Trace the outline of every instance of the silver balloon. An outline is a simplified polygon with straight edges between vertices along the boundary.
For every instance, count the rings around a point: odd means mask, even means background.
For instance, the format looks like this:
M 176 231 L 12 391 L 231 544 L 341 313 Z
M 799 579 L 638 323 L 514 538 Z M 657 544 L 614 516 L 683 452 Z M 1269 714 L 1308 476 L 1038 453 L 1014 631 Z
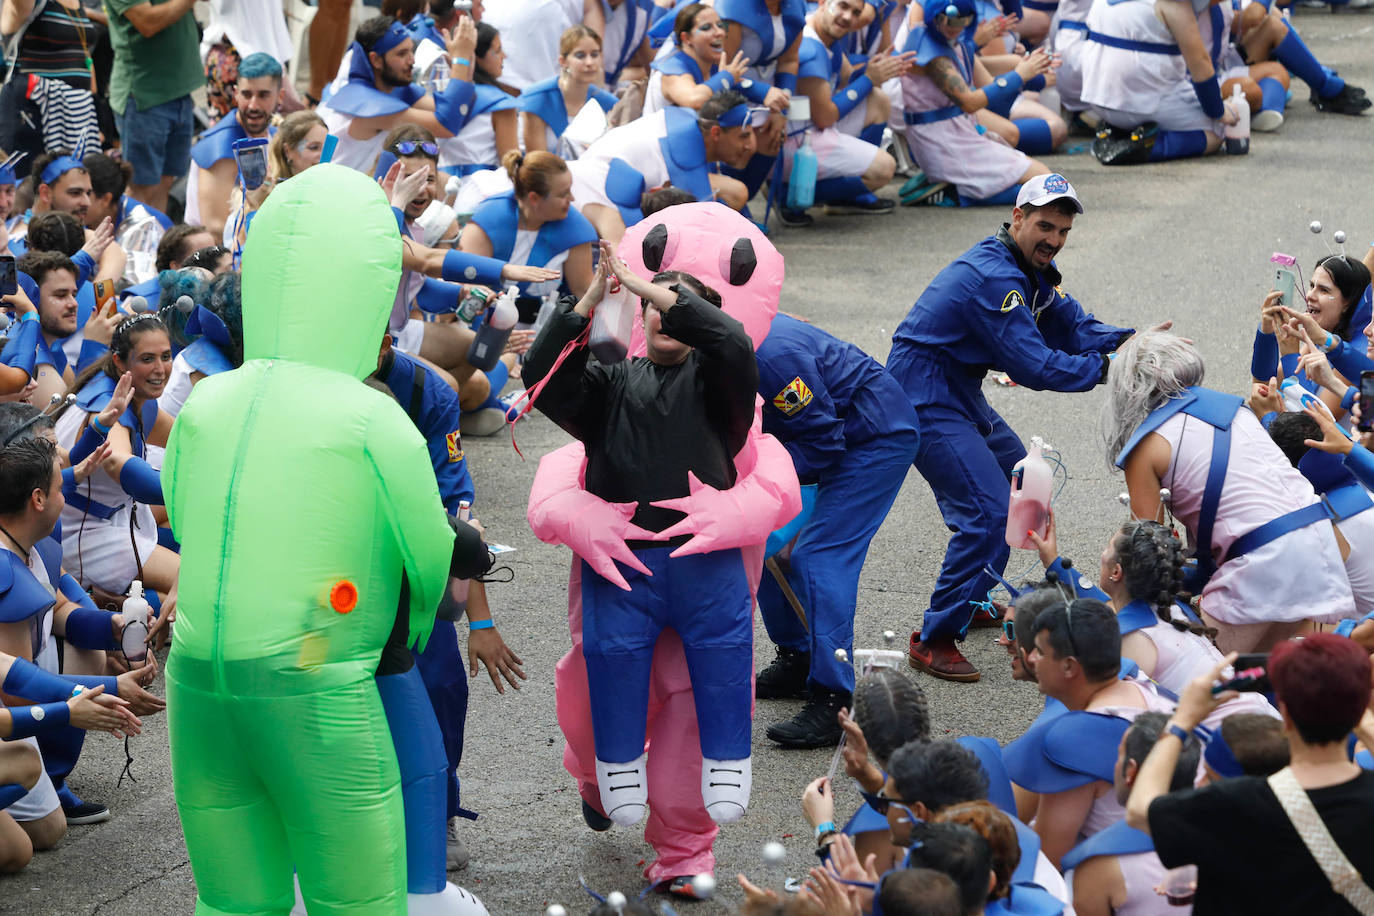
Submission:
M 846 650 L 842 648 L 837 648 L 834 653 L 835 659 L 839 662 L 844 663 L 848 661 L 848 654 Z
M 1166 504 L 1170 503 L 1172 498 L 1171 491 L 1167 488 L 1161 488 L 1159 494 L 1161 501 Z
M 0 330 L 3 330 L 9 327 L 11 323 L 9 317 L 0 311 Z
M 624 893 L 617 891 L 611 891 L 606 898 L 606 903 L 616 910 L 620 910 L 627 905 L 627 899 Z
M 1347 238 L 1346 233 L 1342 230 L 1336 230 L 1333 234 L 1333 240 L 1338 244 L 1344 244 Z
M 1131 501 L 1129 493 L 1123 492 L 1118 495 L 1117 501 L 1123 505 L 1129 507 Z
M 896 638 L 895 632 L 890 630 L 885 630 L 883 633 L 883 638 L 885 643 L 890 646 L 895 642 Z
M 786 848 L 781 842 L 774 840 L 764 844 L 762 851 L 763 862 L 768 865 L 776 865 L 780 864 L 785 860 L 786 854 Z
M 717 883 L 712 874 L 699 874 L 693 878 L 691 884 L 696 897 L 703 900 L 712 898 L 716 890 Z
M 1315 220 L 1310 223 L 1309 228 L 1313 234 L 1320 234 L 1323 228 L 1321 222 Z
M 150 311 L 150 307 L 147 299 L 139 295 L 130 297 L 125 306 L 133 313 L 140 314 Z
M 183 294 L 175 301 L 175 308 L 184 315 L 189 315 L 195 306 L 194 300 L 188 295 Z
M 545 916 L 568 916 L 568 912 L 566 908 L 559 904 L 553 904 L 545 909 Z

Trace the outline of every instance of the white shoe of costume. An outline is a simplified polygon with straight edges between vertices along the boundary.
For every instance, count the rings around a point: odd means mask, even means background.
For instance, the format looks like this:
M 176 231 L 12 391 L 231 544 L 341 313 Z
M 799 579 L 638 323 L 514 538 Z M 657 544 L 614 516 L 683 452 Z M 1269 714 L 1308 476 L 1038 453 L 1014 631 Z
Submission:
M 737 760 L 720 760 L 704 758 L 702 764 L 702 796 L 705 807 L 712 820 L 719 824 L 730 824 L 742 817 L 748 805 L 752 782 L 751 756 Z
M 623 763 L 609 763 L 596 759 L 596 773 L 602 807 L 607 817 L 620 826 L 630 826 L 636 824 L 644 817 L 647 807 L 647 754 L 641 754 L 637 759 Z
M 442 891 L 432 894 L 407 894 L 407 916 L 490 916 L 489 911 L 477 897 L 465 889 L 448 882 Z M 298 878 L 295 882 L 296 903 L 291 911 L 292 916 L 308 916 L 300 888 Z

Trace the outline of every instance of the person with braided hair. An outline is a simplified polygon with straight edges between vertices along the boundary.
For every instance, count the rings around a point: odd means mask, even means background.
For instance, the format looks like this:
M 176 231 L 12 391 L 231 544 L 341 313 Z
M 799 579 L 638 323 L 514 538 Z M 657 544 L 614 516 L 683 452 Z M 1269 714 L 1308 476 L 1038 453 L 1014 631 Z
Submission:
M 1062 581 L 1071 583 L 1079 595 L 1103 601 L 1115 611 L 1122 638 L 1121 656 L 1136 663 L 1140 673 L 1176 695 L 1194 678 L 1216 666 L 1223 658 L 1213 641 L 1217 631 L 1205 625 L 1188 602 L 1184 584 L 1185 545 L 1170 527 L 1150 520 L 1130 520 L 1111 534 L 1101 554 L 1098 586 L 1094 588 L 1086 577 L 1077 578 L 1070 573 L 1071 564 L 1058 556 L 1055 524 L 1051 513 L 1044 539 L 1035 538 L 1042 561 Z M 1246 693 L 1223 705 L 1212 725 L 1236 711 L 1278 715 L 1260 694 Z

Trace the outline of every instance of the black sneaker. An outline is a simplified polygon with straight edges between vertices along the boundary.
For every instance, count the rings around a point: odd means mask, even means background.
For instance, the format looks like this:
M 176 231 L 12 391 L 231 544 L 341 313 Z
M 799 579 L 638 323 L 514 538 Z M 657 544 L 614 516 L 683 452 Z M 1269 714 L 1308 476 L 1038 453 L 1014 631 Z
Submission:
M 766 732 L 766 737 L 785 748 L 794 749 L 810 749 L 837 745 L 843 732 L 839 724 L 837 714 L 840 709 L 851 706 L 853 694 L 820 688 L 813 688 L 806 704 L 792 719 L 770 726 Z
M 801 698 L 807 696 L 807 682 L 811 660 L 810 653 L 779 647 L 775 659 L 757 677 L 755 683 L 755 696 L 759 699 L 786 699 Z
M 111 815 L 107 806 L 94 802 L 83 801 L 72 807 L 63 809 L 68 825 L 84 825 L 100 823 L 109 820 Z
M 1359 115 L 1374 104 L 1361 90 L 1347 83 L 1338 94 L 1325 99 L 1317 97 L 1315 93 L 1311 96 L 1310 101 L 1319 111 L 1351 115 Z
M 1158 133 L 1158 125 L 1154 122 L 1147 122 L 1140 126 L 1129 130 L 1109 126 L 1099 131 L 1092 144 L 1092 153 L 1104 165 L 1116 165 L 1139 164 L 1147 162 Z
M 827 203 L 825 209 L 828 214 L 883 214 L 890 213 L 895 210 L 896 204 L 893 200 L 870 193 L 854 200 Z
M 612 827 L 614 822 L 583 799 L 582 804 L 582 815 L 587 826 L 595 832 L 605 832 Z
M 778 214 L 781 221 L 784 225 L 792 227 L 804 227 L 812 225 L 815 219 L 807 212 L 803 210 L 793 210 L 785 208 L 779 208 Z

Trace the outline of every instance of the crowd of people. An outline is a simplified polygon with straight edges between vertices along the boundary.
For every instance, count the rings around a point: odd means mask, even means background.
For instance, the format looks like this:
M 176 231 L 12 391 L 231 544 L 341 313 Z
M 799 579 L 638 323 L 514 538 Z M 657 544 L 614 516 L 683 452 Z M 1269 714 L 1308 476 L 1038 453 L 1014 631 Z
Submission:
M 1064 291 L 1055 259 L 1085 204 L 1067 179 L 1038 160 L 1081 134 L 1103 166 L 1245 151 L 1247 132 L 1279 130 L 1296 76 L 1318 112 L 1360 115 L 1371 101 L 1314 57 L 1279 4 L 1154 0 L 821 0 L 472 0 L 386 0 L 349 35 L 348 4 L 321 0 L 310 29 L 309 80 L 297 93 L 291 38 L 280 1 L 2 0 L 7 77 L 0 92 L 0 204 L 6 219 L 0 290 L 8 321 L 0 374 L 0 868 L 15 873 L 74 827 L 111 817 L 69 784 L 88 729 L 132 736 L 167 706 L 156 686 L 169 640 L 168 692 L 209 717 L 228 710 L 182 654 L 213 651 L 199 615 L 225 598 L 191 586 L 178 635 L 178 594 L 219 529 L 185 495 L 227 491 L 206 460 L 208 410 L 238 410 L 267 358 L 353 372 L 402 411 L 423 443 L 458 544 L 434 594 L 428 571 L 449 525 L 391 513 L 405 568 L 392 635 L 362 653 L 348 689 L 381 700 L 367 753 L 399 762 L 404 839 L 372 877 L 288 860 L 298 814 L 273 790 L 286 776 L 257 751 L 193 743 L 174 708 L 173 767 L 253 772 L 262 855 L 233 857 L 255 880 L 226 880 L 221 795 L 177 789 L 203 907 L 276 911 L 295 865 L 306 904 L 357 894 L 361 912 L 405 912 L 387 885 L 468 913 L 445 873 L 468 865 L 458 778 L 471 672 L 517 690 L 527 673 L 493 621 L 464 437 L 493 436 L 535 411 L 578 441 L 543 458 L 529 503 L 534 534 L 573 549 L 569 649 L 555 676 L 566 763 L 592 831 L 647 822 L 649 885 L 684 900 L 713 894 L 717 829 L 747 814 L 754 698 L 802 701 L 765 735 L 782 748 L 838 747 L 864 805 L 841 824 L 830 776 L 814 780 L 801 799 L 820 860 L 796 895 L 740 879 L 747 913 L 894 914 L 1374 911 L 1374 846 L 1358 839 L 1373 809 L 1374 451 L 1359 417 L 1374 376 L 1369 255 L 1323 257 L 1306 277 L 1289 258 L 1260 308 L 1248 399 L 1206 388 L 1198 349 L 1168 329 L 1109 326 Z M 1010 221 L 935 275 L 896 330 L 886 363 L 778 308 L 784 266 L 769 226 L 825 228 L 814 213 L 885 214 L 901 205 L 1010 207 Z M 998 628 L 1015 679 L 1037 685 L 1045 709 L 1019 740 L 935 739 L 922 687 L 887 663 L 854 657 L 860 570 L 913 465 L 931 488 L 951 538 L 927 608 L 904 653 L 908 667 L 954 685 L 982 677 L 959 647 L 971 628 Z M 1129 522 L 1109 530 L 1095 576 L 1059 554 L 1053 509 L 1025 535 L 1047 570 L 1042 581 L 1008 583 L 1008 487 L 1023 480 L 1026 448 L 981 393 L 992 369 L 1028 390 L 1106 390 L 1102 457 L 1126 476 Z M 340 303 L 383 288 L 387 315 L 376 337 L 363 312 L 309 346 L 295 336 L 293 307 L 332 323 L 320 302 L 297 304 L 275 241 L 324 256 Z M 391 215 L 359 217 L 357 247 L 398 236 L 395 264 L 352 256 L 349 218 L 282 215 L 331 192 Z M 361 603 L 344 579 L 314 603 L 346 615 Z M 321 624 L 305 612 L 273 619 L 286 644 Z M 754 673 L 755 604 L 777 654 Z M 308 637 L 282 674 L 315 670 Z M 643 902 L 606 899 L 597 912 L 642 912 Z M 1284 886 L 1253 879 L 1268 864 Z M 467 660 L 454 624 L 467 620 Z

